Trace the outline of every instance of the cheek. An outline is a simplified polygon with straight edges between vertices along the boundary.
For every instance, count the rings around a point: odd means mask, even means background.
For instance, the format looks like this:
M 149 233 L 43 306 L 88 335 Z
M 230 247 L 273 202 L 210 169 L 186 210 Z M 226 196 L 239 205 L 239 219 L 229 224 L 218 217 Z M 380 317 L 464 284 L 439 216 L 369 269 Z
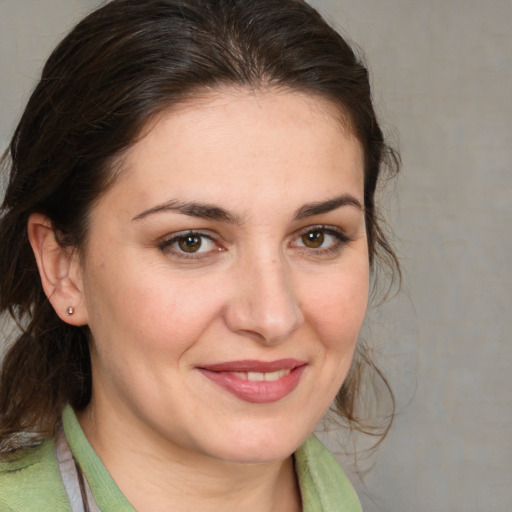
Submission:
M 217 283 L 210 283 L 211 279 L 192 279 L 187 276 L 179 276 L 164 268 L 146 268 L 140 265 L 132 265 L 101 267 L 96 265 L 96 271 L 90 278 L 88 289 L 88 302 L 92 307 L 90 326 L 98 351 L 109 350 L 124 353 L 127 360 L 130 356 L 133 362 L 133 352 L 138 352 L 142 359 L 152 359 L 158 362 L 174 360 L 197 340 L 220 308 L 215 290 Z
M 315 367 L 316 371 L 311 374 L 316 378 L 312 390 L 321 390 L 319 399 L 318 391 L 312 391 L 308 402 L 317 404 L 317 414 L 314 418 L 316 422 L 320 420 L 338 393 L 350 369 L 360 330 L 365 316 L 368 296 L 368 272 L 364 265 L 357 267 L 351 267 L 350 272 L 339 269 L 330 273 L 329 279 L 322 280 L 322 286 L 315 287 L 316 293 L 310 293 L 307 304 L 304 308 L 309 326 L 313 329 L 312 336 L 317 342 L 315 346 Z M 319 279 L 316 284 L 321 284 Z
M 317 287 L 315 293 L 311 293 L 308 299 L 308 305 L 305 309 L 306 314 L 318 332 L 318 337 L 329 350 L 337 353 L 342 356 L 353 351 L 365 316 L 368 300 L 368 287 L 369 275 L 367 266 L 362 265 L 349 271 L 343 271 L 331 274 L 329 279 L 325 279 L 321 287 Z

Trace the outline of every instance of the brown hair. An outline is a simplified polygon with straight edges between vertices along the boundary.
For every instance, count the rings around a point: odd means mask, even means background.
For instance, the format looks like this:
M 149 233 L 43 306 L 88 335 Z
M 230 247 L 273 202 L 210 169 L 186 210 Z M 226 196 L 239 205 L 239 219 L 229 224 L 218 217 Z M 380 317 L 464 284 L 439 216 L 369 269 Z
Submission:
M 113 0 L 81 21 L 50 55 L 1 164 L 11 171 L 0 219 L 0 312 L 8 311 L 23 330 L 4 358 L 0 388 L 0 448 L 14 449 L 21 432 L 33 432 L 39 438 L 52 435 L 65 403 L 81 410 L 90 402 L 91 378 L 88 328 L 70 326 L 59 319 L 44 294 L 27 234 L 28 216 L 36 211 L 48 216 L 63 246 L 81 249 L 87 234 L 88 213 L 97 199 L 116 178 L 112 164 L 122 151 L 134 142 L 152 116 L 199 91 L 226 85 L 238 85 L 252 88 L 283 87 L 325 97 L 338 107 L 364 150 L 365 211 L 370 260 L 374 272 L 379 261 L 398 271 L 398 262 L 386 238 L 373 201 L 382 168 L 398 169 L 398 158 L 385 142 L 373 108 L 367 70 L 342 37 L 310 6 L 301 0 Z M 372 428 L 357 411 L 364 367 L 373 369 L 391 394 L 388 384 L 372 362 L 364 344 L 360 344 L 350 373 L 336 400 L 337 412 L 353 427 L 373 433 Z M 393 414 L 379 433 L 386 433 Z

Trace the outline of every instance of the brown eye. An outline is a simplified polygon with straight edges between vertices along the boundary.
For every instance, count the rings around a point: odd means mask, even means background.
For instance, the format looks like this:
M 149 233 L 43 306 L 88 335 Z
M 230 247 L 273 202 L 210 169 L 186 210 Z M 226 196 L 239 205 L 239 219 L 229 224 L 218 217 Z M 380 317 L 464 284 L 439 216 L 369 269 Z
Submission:
M 160 250 L 170 256 L 185 258 L 206 258 L 217 252 L 221 252 L 225 249 L 209 235 L 197 232 L 191 232 L 177 233 L 171 237 L 163 240 L 159 245 Z
M 304 246 L 310 248 L 318 248 L 322 246 L 325 240 L 325 234 L 321 231 L 310 231 L 301 236 Z
M 188 253 L 193 253 L 198 251 L 201 247 L 202 243 L 202 239 L 200 236 L 192 235 L 186 235 L 188 236 L 181 237 L 177 240 L 177 244 L 182 251 Z
M 342 250 L 351 240 L 340 228 L 333 226 L 312 226 L 297 235 L 291 245 L 301 249 L 308 255 L 318 257 L 332 257 L 342 252 Z

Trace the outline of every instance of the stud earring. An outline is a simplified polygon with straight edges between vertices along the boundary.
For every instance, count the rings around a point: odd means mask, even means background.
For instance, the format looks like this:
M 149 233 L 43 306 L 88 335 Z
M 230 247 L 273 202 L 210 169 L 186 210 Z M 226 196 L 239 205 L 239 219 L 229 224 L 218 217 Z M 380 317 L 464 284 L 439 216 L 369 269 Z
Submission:
M 70 306 L 70 307 L 67 308 L 66 312 L 68 316 L 70 316 L 74 314 L 74 308 Z

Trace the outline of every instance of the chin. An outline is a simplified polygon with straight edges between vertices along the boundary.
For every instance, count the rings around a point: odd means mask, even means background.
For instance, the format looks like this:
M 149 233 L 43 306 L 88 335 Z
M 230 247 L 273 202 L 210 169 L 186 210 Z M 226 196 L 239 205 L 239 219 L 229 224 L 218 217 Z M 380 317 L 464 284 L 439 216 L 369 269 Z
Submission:
M 249 449 L 245 449 L 241 447 L 236 451 L 234 450 L 229 450 L 222 459 L 226 462 L 236 464 L 270 464 L 282 461 L 286 459 L 292 455 L 300 445 L 300 444 L 288 450 L 284 450 L 281 446 L 280 448 L 269 446 L 260 446 Z
M 281 429 L 279 433 L 268 431 L 261 431 L 252 435 L 239 435 L 230 437 L 227 441 L 222 442 L 223 446 L 219 444 L 216 451 L 216 457 L 230 463 L 245 464 L 268 464 L 283 460 L 289 457 L 293 454 L 309 435 L 309 432 L 300 434 L 293 432 L 292 433 L 289 427 Z

